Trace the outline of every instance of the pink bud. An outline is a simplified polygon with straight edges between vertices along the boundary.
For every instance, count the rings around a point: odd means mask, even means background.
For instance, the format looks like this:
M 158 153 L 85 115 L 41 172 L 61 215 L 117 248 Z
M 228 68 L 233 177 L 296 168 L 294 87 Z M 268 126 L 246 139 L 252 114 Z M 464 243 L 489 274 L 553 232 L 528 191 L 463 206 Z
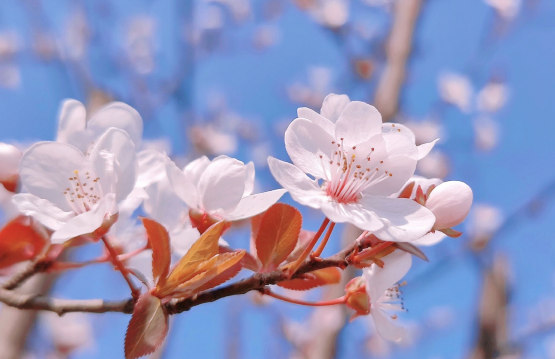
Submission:
M 450 228 L 460 224 L 466 217 L 472 204 L 473 198 L 473 194 L 471 188 L 463 182 L 457 181 L 449 181 L 441 184 L 432 191 L 426 203 L 426 207 L 435 215 L 436 219 L 433 229 L 440 230 Z
M 4 143 L 0 143 L 0 181 L 4 181 L 9 180 L 18 175 L 19 171 L 19 164 L 22 156 L 22 152 L 14 146 Z

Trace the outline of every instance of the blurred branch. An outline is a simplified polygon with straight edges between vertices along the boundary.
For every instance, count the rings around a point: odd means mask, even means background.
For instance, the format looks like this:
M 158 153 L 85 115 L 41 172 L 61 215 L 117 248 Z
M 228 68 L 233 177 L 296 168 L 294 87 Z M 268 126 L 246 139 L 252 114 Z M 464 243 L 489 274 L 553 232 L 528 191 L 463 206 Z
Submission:
M 331 267 L 346 268 L 349 264 L 348 256 L 355 251 L 365 249 L 367 244 L 359 245 L 356 240 L 351 245 L 335 255 L 324 259 L 318 258 L 308 259 L 292 277 L 288 278 L 284 271 L 278 270 L 268 273 L 256 273 L 250 277 L 228 285 L 200 293 L 174 303 L 169 303 L 165 306 L 170 314 L 175 314 L 187 311 L 193 307 L 218 300 L 225 297 L 244 294 L 250 291 L 263 289 L 265 286 L 275 284 L 282 281 L 301 277 L 306 273 L 316 270 Z M 133 313 L 133 299 L 118 301 L 107 301 L 99 299 L 85 300 L 75 300 L 55 299 L 42 296 L 21 294 L 4 288 L 0 290 L 0 301 L 10 306 L 21 309 L 28 309 L 52 311 L 61 315 L 68 312 L 84 312 L 97 313 L 114 312 Z M 37 265 L 30 265 L 18 278 L 28 278 L 34 274 L 33 269 L 36 269 Z M 17 286 L 22 281 L 14 281 L 9 287 Z
M 395 2 L 394 21 L 389 38 L 386 44 L 386 63 L 384 71 L 377 88 L 374 103 L 382 115 L 384 121 L 388 121 L 397 113 L 401 88 L 405 79 L 406 67 L 406 63 L 411 51 L 413 34 L 420 11 L 422 0 L 406 0 Z

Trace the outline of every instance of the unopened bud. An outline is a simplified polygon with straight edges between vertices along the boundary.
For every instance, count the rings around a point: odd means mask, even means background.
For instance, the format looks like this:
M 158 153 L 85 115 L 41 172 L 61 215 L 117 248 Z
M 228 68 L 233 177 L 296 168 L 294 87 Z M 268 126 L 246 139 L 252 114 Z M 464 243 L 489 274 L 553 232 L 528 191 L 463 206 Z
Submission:
M 351 320 L 359 316 L 364 315 L 368 315 L 370 312 L 370 298 L 366 292 L 358 292 L 349 295 L 347 299 L 346 304 L 349 308 L 354 309 L 356 313 L 352 316 Z
M 448 181 L 437 186 L 430 194 L 425 205 L 436 216 L 436 221 L 433 228 L 436 230 L 441 230 L 453 227 L 461 223 L 466 217 L 472 204 L 473 198 L 473 193 L 470 187 L 463 182 L 457 181 Z
M 16 191 L 18 181 L 19 177 L 19 164 L 22 156 L 22 152 L 14 146 L 4 143 L 0 143 L 0 184 L 4 185 L 6 189 L 12 192 Z
M 201 235 L 210 227 L 214 224 L 219 222 L 222 220 L 215 217 L 203 211 L 196 209 L 189 209 L 189 215 L 191 222 L 192 226 L 198 230 Z M 231 223 L 226 223 L 224 227 L 224 231 L 228 229 L 231 225 Z

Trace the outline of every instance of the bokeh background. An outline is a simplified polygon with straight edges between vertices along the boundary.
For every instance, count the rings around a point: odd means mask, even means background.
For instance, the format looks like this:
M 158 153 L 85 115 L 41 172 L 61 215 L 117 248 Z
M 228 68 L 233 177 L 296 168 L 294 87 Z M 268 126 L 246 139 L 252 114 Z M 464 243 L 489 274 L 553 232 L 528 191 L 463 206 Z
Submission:
M 86 103 L 90 113 L 111 100 L 124 101 L 137 109 L 143 117 L 148 146 L 165 150 L 180 164 L 202 155 L 227 154 L 256 164 L 258 191 L 278 188 L 266 166 L 268 154 L 287 160 L 282 136 L 298 107 L 307 106 L 318 110 L 325 95 L 333 91 L 376 105 L 387 120 L 404 123 L 415 132 L 418 143 L 442 138 L 431 154 L 419 163 L 418 172 L 423 176 L 466 181 L 474 190 L 475 202 L 468 220 L 458 228 L 466 234 L 425 249 L 431 263 L 415 260 L 404 288 L 405 306 L 410 309 L 400 317 L 410 327 L 411 341 L 395 346 L 379 339 L 367 317 L 346 324 L 342 309 L 308 309 L 247 295 L 200 306 L 173 318 L 171 332 L 163 348 L 152 357 L 167 358 L 555 358 L 555 244 L 553 232 L 555 213 L 555 0 L 56 0 L 1 0 L 0 5 L 0 141 L 26 146 L 33 141 L 55 139 L 59 101 L 71 97 Z M 53 315 L 6 316 L 6 308 L 0 308 L 0 338 L 21 328 L 27 341 L 1 343 L 19 348 L 20 358 L 122 358 L 123 340 L 129 316 L 121 314 L 71 314 L 58 319 Z M 122 279 L 106 264 L 62 274 L 52 285 L 49 279 L 39 283 L 55 297 L 120 299 L 129 295 Z M 244 226 L 225 238 L 234 246 L 247 248 L 249 228 Z M 302 209 L 305 228 L 315 230 L 323 218 L 318 212 Z M 93 258 L 101 250 L 95 245 L 73 253 L 76 259 Z M 344 231 L 336 231 L 325 255 L 339 250 Z M 337 287 L 308 293 L 304 298 L 316 299 L 337 293 Z

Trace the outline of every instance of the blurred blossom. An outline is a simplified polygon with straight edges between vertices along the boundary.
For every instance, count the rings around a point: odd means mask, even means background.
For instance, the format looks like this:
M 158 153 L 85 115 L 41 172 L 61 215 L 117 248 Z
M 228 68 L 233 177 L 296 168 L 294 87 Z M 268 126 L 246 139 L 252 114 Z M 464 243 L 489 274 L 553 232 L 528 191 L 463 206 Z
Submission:
M 13 56 L 21 50 L 20 40 L 18 35 L 14 32 L 2 32 L 0 35 L 0 60 L 4 60 L 9 58 Z
M 382 7 L 388 9 L 394 4 L 395 0 L 362 0 L 363 3 L 369 6 L 378 7 Z
M 78 60 L 83 58 L 86 54 L 90 33 L 88 25 L 84 13 L 80 11 L 75 11 L 70 16 L 66 24 L 64 35 L 65 53 L 69 59 Z
M 494 119 L 487 117 L 478 117 L 473 121 L 473 125 L 475 134 L 475 143 L 477 147 L 482 150 L 487 151 L 491 150 L 497 146 L 499 141 L 500 130 L 499 125 Z
M 290 86 L 287 90 L 289 99 L 293 102 L 308 106 L 314 108 L 319 108 L 321 105 L 324 99 L 328 94 L 332 83 L 333 73 L 331 69 L 326 67 L 311 67 L 308 71 L 308 83 L 307 85 L 297 82 Z
M 250 0 L 205 0 L 206 3 L 219 3 L 223 5 L 228 8 L 236 22 L 240 22 L 245 20 L 249 18 L 252 12 Z
M 141 150 L 152 150 L 170 155 L 172 154 L 172 147 L 171 142 L 168 138 L 164 137 L 160 137 L 162 138 L 152 139 L 143 139 L 142 143 L 141 144 Z
M 155 39 L 156 21 L 152 18 L 146 15 L 142 15 L 131 19 L 128 24 L 126 33 L 125 46 L 130 62 L 137 72 L 143 74 L 149 74 L 154 70 L 155 64 L 154 54 L 155 50 Z
M 210 4 L 200 7 L 198 15 L 198 20 L 196 21 L 196 25 L 199 29 L 204 30 L 217 30 L 223 27 L 224 21 L 224 15 L 220 6 L 213 4 Z
M 215 155 L 226 154 L 233 154 L 237 149 L 238 143 L 235 135 L 220 130 L 211 124 L 202 126 L 198 125 L 192 126 L 189 130 L 189 136 L 191 142 L 199 154 Z
M 268 166 L 267 158 L 272 154 L 271 146 L 266 142 L 262 142 L 264 143 L 257 144 L 253 147 L 251 152 L 252 160 L 256 168 L 263 168 Z
M 484 0 L 485 3 L 493 8 L 497 13 L 501 17 L 507 20 L 512 20 L 517 16 L 521 6 L 521 0 Z
M 310 9 L 310 12 L 315 19 L 323 25 L 330 28 L 335 29 L 342 27 L 347 21 L 349 17 L 349 5 L 347 0 L 318 0 L 316 6 Z
M 0 86 L 5 88 L 14 89 L 19 87 L 21 83 L 21 75 L 19 66 L 12 64 L 0 64 Z
M 261 49 L 267 48 L 272 46 L 276 44 L 279 39 L 279 34 L 280 36 L 279 30 L 277 27 L 269 25 L 259 26 L 254 32 L 253 41 L 255 47 Z
M 448 157 L 442 152 L 438 150 L 432 150 L 427 156 L 418 161 L 417 168 L 417 172 L 418 172 L 425 177 L 432 178 L 438 178 L 442 179 L 446 177 L 450 170 L 450 167 Z
M 432 308 L 428 314 L 427 323 L 432 328 L 440 330 L 445 329 L 450 326 L 455 322 L 456 314 L 455 309 L 449 306 L 437 306 Z
M 48 33 L 39 32 L 34 34 L 33 39 L 32 47 L 34 52 L 41 58 L 45 60 L 49 60 L 57 56 L 57 45 L 55 39 L 53 35 Z
M 500 82 L 489 82 L 478 94 L 477 102 L 478 110 L 482 112 L 493 112 L 497 111 L 501 108 L 506 104 L 508 99 L 509 91 L 506 85 Z
M 440 95 L 443 100 L 458 107 L 461 111 L 468 112 L 471 110 L 471 101 L 473 94 L 472 86 L 468 78 L 459 74 L 451 73 L 445 73 L 440 75 L 438 83 Z
M 495 232 L 502 226 L 504 218 L 499 208 L 486 204 L 475 204 L 466 223 L 466 231 L 472 239 L 472 244 L 475 248 L 480 249 L 484 247 Z
M 41 320 L 48 328 L 54 345 L 56 349 L 60 354 L 67 355 L 79 350 L 90 349 L 94 346 L 94 341 L 93 330 L 90 321 L 90 316 L 83 313 L 69 313 L 59 316 L 55 313 L 51 312 L 43 312 L 39 315 Z
M 431 142 L 438 138 L 445 140 L 445 135 L 443 127 L 440 122 L 429 119 L 425 119 L 427 120 L 419 121 L 412 120 L 402 123 L 407 127 L 414 133 L 415 137 L 415 141 L 417 145 L 425 143 Z

